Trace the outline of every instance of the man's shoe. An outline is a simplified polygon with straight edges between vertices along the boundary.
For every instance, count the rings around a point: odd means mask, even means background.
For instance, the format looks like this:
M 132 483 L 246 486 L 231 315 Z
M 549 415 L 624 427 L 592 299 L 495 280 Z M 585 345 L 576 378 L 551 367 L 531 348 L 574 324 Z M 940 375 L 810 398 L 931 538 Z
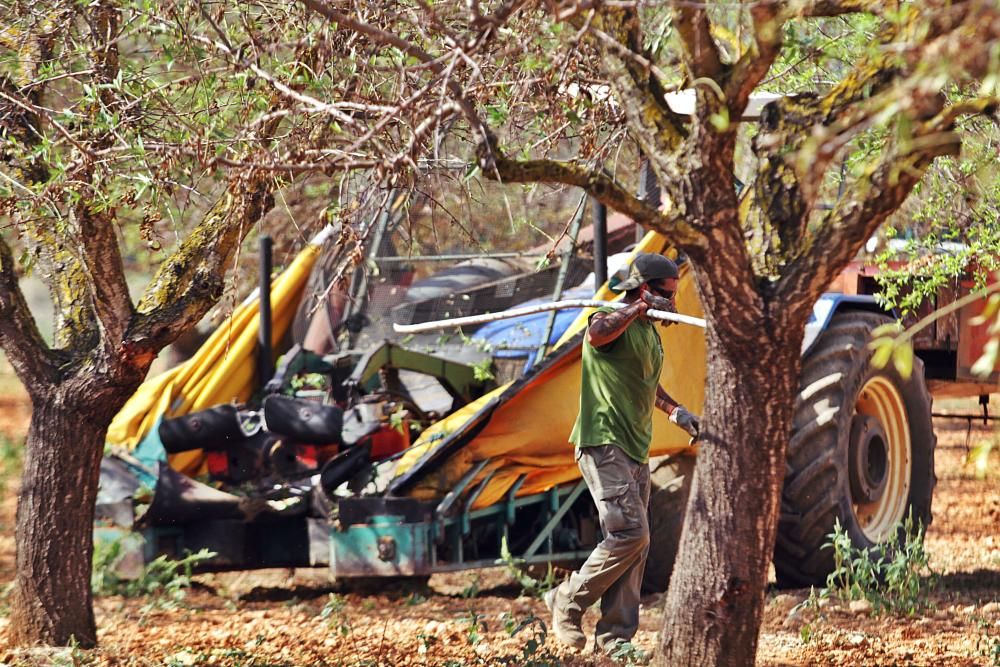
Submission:
M 551 613 L 551 630 L 557 640 L 578 650 L 582 650 L 586 647 L 587 639 L 581 628 L 581 620 L 582 614 L 574 615 L 559 607 L 558 602 L 558 587 L 551 589 L 544 594 L 543 598 L 548 609 Z

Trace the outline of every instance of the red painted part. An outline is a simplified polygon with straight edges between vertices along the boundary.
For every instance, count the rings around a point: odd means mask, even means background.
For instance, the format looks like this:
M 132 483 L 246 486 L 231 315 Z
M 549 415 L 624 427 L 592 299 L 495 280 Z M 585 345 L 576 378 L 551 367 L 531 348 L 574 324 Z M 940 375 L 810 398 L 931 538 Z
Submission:
M 370 436 L 372 445 L 371 452 L 371 456 L 373 460 L 381 460 L 398 453 L 409 447 L 410 444 L 408 424 L 404 421 L 401 431 L 389 425 L 384 425 Z
M 206 463 L 209 474 L 213 477 L 224 477 L 228 471 L 228 456 L 226 452 L 211 451 L 213 452 L 206 452 Z
M 299 445 L 296 449 L 296 458 L 305 465 L 310 468 L 314 468 L 318 467 L 318 447 L 311 445 Z
M 957 339 L 957 347 L 944 348 L 943 336 L 932 337 L 926 346 L 930 349 L 950 349 L 957 352 L 956 379 L 962 381 L 984 381 L 979 377 L 973 376 L 970 369 L 982 355 L 985 344 L 990 340 L 989 328 L 992 322 L 974 325 L 969 322 L 982 312 L 987 301 L 983 297 L 957 311 L 958 325 L 953 337 Z M 878 267 L 856 260 L 851 262 L 829 287 L 829 291 L 847 295 L 872 294 L 876 291 L 873 279 L 881 271 Z M 919 319 L 948 304 L 969 294 L 976 289 L 973 280 L 961 280 L 956 285 L 957 289 L 943 289 L 936 298 L 925 304 L 914 314 L 904 320 L 904 326 L 911 326 Z M 895 261 L 888 264 L 891 269 L 898 270 L 907 266 L 907 261 Z M 1000 380 L 1000 362 L 994 367 L 990 382 Z M 975 267 L 967 267 L 971 274 Z M 937 326 L 945 325 L 942 320 Z M 998 283 L 999 278 L 990 284 Z
M 958 375 L 959 379 L 981 379 L 972 375 L 970 369 L 982 355 L 985 345 L 992 337 L 989 332 L 990 327 L 997 321 L 993 318 L 982 324 L 970 324 L 972 319 L 981 314 L 987 303 L 987 298 L 981 298 L 959 310 L 960 334 L 958 344 L 957 357 Z M 967 293 L 975 287 L 972 281 L 962 281 L 963 293 Z M 994 378 L 999 365 L 995 363 L 993 370 Z M 995 279 L 989 284 L 997 284 Z

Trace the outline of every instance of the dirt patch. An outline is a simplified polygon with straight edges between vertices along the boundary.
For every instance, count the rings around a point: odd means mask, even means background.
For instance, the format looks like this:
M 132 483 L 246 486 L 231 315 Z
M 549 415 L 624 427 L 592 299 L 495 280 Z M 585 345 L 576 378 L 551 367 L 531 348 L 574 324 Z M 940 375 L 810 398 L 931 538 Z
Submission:
M 501 570 L 433 576 L 428 589 L 386 590 L 364 595 L 332 589 L 326 570 L 275 570 L 198 575 L 197 586 L 173 607 L 149 598 L 99 597 L 95 603 L 101 647 L 94 651 L 17 653 L 2 647 L 7 620 L 0 612 L 0 662 L 32 664 L 175 665 L 423 665 L 523 664 L 610 665 L 609 659 L 565 649 L 540 634 L 541 625 L 531 619 L 547 620 L 543 602 L 519 595 L 517 587 Z M 934 520 L 925 541 L 940 582 L 928 609 L 912 617 L 874 616 L 862 606 L 829 602 L 806 614 L 799 606 L 809 591 L 769 591 L 757 665 L 987 665 L 1000 664 L 1000 451 L 993 451 L 987 479 L 976 479 L 966 465 L 966 425 L 940 421 Z M 0 587 L 13 575 L 13 488 L 10 484 L 0 504 Z M 644 599 L 636 645 L 653 650 L 662 623 L 661 598 Z M 0 424 L 26 424 L 26 403 L 0 400 Z M 597 613 L 592 610 L 585 616 L 585 628 L 592 636 Z M 991 432 L 975 427 L 970 440 L 993 437 Z

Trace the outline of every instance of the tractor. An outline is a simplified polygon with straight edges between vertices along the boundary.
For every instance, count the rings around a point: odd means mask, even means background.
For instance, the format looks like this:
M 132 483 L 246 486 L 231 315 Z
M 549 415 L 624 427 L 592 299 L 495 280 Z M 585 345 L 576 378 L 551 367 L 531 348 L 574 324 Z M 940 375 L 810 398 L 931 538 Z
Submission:
M 581 342 L 587 311 L 532 316 L 446 335 L 393 338 L 391 324 L 501 310 L 525 301 L 581 294 L 608 301 L 608 252 L 622 251 L 635 237 L 628 221 L 595 208 L 595 225 L 582 233 L 578 218 L 559 262 L 540 272 L 520 260 L 529 252 L 482 258 L 449 257 L 453 267 L 417 281 L 401 256 L 385 252 L 394 217 L 382 211 L 365 265 L 379 272 L 357 271 L 344 294 L 331 289 L 330 240 L 314 243 L 309 261 L 293 265 L 299 280 L 261 284 L 260 345 L 243 335 L 228 362 L 257 368 L 242 381 L 247 390 L 226 389 L 240 404 L 209 405 L 175 391 L 185 376 L 196 390 L 235 380 L 236 372 L 210 370 L 221 356 L 206 354 L 168 381 L 152 378 L 125 409 L 108 436 L 112 452 L 102 466 L 97 535 L 106 539 L 129 531 L 143 535 L 132 562 L 207 548 L 217 555 L 203 564 L 214 569 L 326 566 L 336 581 L 422 580 L 433 573 L 494 566 L 499 563 L 572 565 L 583 560 L 601 536 L 595 511 L 566 440 L 576 416 Z M 859 263 L 850 267 L 815 305 L 805 333 L 801 382 L 789 446 L 774 564 L 779 587 L 823 585 L 833 566 L 833 554 L 824 546 L 838 521 L 857 547 L 872 547 L 886 541 L 908 516 L 925 526 L 931 522 L 935 445 L 929 388 L 953 395 L 987 395 L 998 378 L 976 379 L 969 370 L 983 346 L 985 332 L 970 322 L 983 304 L 971 304 L 918 336 L 912 375 L 903 378 L 891 365 L 878 370 L 870 365 L 872 331 L 896 318 L 875 302 L 875 271 Z M 652 538 L 643 589 L 650 592 L 666 589 L 677 548 L 698 444 L 659 414 L 654 420 L 650 521 Z M 704 332 L 695 327 L 677 325 L 661 330 L 666 356 L 661 382 L 681 402 L 700 412 L 705 380 Z M 700 315 L 689 269 L 663 236 L 649 232 L 631 250 L 669 253 L 682 262 L 678 312 Z M 940 293 L 933 309 L 968 293 L 973 286 L 966 281 Z M 270 345 L 285 336 L 296 340 L 273 369 Z M 567 289 L 587 273 L 580 247 L 593 256 L 595 272 L 574 291 Z M 253 315 L 239 311 L 232 320 L 248 327 Z M 204 350 L 222 350 L 226 344 L 210 339 Z M 286 322 L 281 333 L 271 328 L 280 317 Z

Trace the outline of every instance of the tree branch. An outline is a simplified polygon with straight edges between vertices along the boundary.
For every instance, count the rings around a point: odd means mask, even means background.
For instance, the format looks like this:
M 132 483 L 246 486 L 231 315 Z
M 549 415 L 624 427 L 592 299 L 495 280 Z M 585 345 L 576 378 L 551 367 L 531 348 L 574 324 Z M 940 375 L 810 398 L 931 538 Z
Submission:
M 802 303 L 810 304 L 827 287 L 842 267 L 854 258 L 864 243 L 903 202 L 937 156 L 957 152 L 960 144 L 957 134 L 940 131 L 930 123 L 921 134 L 923 141 L 912 140 L 908 148 L 901 149 L 897 143 L 885 149 L 881 158 L 869 173 L 858 178 L 850 189 L 824 218 L 818 229 L 804 240 L 776 286 L 776 293 L 795 303 L 794 295 L 810 295 Z
M 754 35 L 755 45 L 741 56 L 730 72 L 725 83 L 724 90 L 731 118 L 737 118 L 742 115 L 751 94 L 767 73 L 781 51 L 784 21 L 777 5 L 764 3 L 751 7 L 750 12 L 754 27 Z
M 258 172 L 236 175 L 230 182 L 227 190 L 178 249 L 159 269 L 144 291 L 127 332 L 122 354 L 140 359 L 145 355 L 156 353 L 198 322 L 221 296 L 224 276 L 243 237 L 273 204 L 273 180 Z
M 711 34 L 711 27 L 706 5 L 689 3 L 681 0 L 673 0 L 672 9 L 673 25 L 683 44 L 683 60 L 692 79 L 703 78 L 718 79 L 723 69 L 720 53 Z
M 810 18 L 833 17 L 854 13 L 860 13 L 864 12 L 878 14 L 885 6 L 885 0 L 799 0 L 788 4 L 785 15 Z
M 116 221 L 113 210 L 99 211 L 85 196 L 72 210 L 80 231 L 76 236 L 79 240 L 81 259 L 89 278 L 88 284 L 92 293 L 94 312 L 103 331 L 104 344 L 113 350 L 123 341 L 125 331 L 133 313 L 133 307 L 126 280 L 123 262 L 115 229 Z M 119 74 L 119 58 L 117 42 L 118 26 L 118 9 L 106 1 L 88 6 L 87 13 L 93 45 L 90 55 L 95 80 L 101 90 L 101 101 L 104 106 L 113 109 L 118 101 L 109 85 Z M 88 159 L 84 164 L 82 180 L 92 182 L 94 169 Z M 96 146 L 98 150 L 111 146 L 110 132 L 97 138 Z
M 342 27 L 367 36 L 375 43 L 394 47 L 425 64 L 437 75 L 446 72 L 446 59 L 436 58 L 420 47 L 392 33 L 356 19 L 330 6 L 323 0 L 300 0 L 306 7 Z M 478 114 L 473 103 L 467 96 L 459 83 L 450 77 L 446 77 L 446 84 L 473 130 L 484 140 L 491 132 Z M 508 16 L 504 5 L 496 16 L 501 17 Z M 517 6 L 513 5 L 510 9 L 511 13 Z M 491 35 L 496 30 L 489 30 Z
M 520 161 L 507 159 L 496 145 L 489 149 L 480 145 L 477 151 L 478 164 L 485 176 L 503 183 L 529 183 L 544 182 L 559 183 L 579 187 L 605 205 L 626 215 L 645 227 L 669 236 L 672 243 L 679 248 L 701 248 L 705 242 L 703 236 L 680 216 L 670 211 L 660 211 L 633 195 L 607 173 L 587 168 L 578 163 L 552 160 L 534 160 Z
M 93 295 L 94 312 L 103 330 L 106 345 L 117 346 L 123 340 L 125 331 L 133 313 L 133 305 L 128 288 L 113 216 L 96 212 L 88 202 L 82 202 L 73 209 L 79 228 L 78 236 L 82 253 L 82 261 L 89 279 L 88 283 Z
M 12 251 L 6 240 L 0 235 L 0 347 L 4 350 L 16 373 L 30 394 L 40 390 L 39 383 L 54 384 L 58 378 L 58 360 L 44 341 L 31 314 L 19 285 Z

